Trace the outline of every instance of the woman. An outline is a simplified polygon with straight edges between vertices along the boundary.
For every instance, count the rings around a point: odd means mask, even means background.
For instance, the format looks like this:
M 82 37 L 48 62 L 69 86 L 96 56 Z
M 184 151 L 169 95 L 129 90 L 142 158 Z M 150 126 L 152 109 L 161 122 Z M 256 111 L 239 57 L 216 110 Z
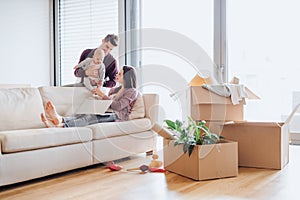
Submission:
M 116 76 L 116 81 L 122 85 L 118 87 L 110 89 L 109 96 L 107 96 L 98 88 L 94 89 L 92 92 L 98 95 L 104 99 L 114 99 L 110 106 L 110 107 L 114 112 L 107 115 L 85 114 L 81 115 L 77 115 L 73 117 L 62 117 L 58 115 L 53 104 L 49 101 L 45 106 L 45 110 L 47 119 L 43 113 L 41 114 L 41 118 L 46 127 L 75 127 L 86 126 L 92 124 L 104 122 L 121 121 L 127 121 L 133 105 L 137 98 L 138 92 L 136 89 L 136 83 L 137 79 L 136 76 L 136 72 L 134 68 L 130 66 L 124 66 Z

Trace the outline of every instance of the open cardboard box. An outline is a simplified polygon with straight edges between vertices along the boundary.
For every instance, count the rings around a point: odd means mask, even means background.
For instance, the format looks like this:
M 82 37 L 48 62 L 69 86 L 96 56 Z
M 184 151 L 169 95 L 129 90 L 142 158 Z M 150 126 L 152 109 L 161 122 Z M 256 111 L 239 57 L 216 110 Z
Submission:
M 207 83 L 208 85 L 212 81 L 199 77 L 197 74 L 192 80 L 189 85 L 190 86 L 188 92 L 187 96 L 189 105 L 189 110 L 188 115 L 192 117 L 195 120 L 212 120 L 235 121 L 244 121 L 244 110 L 245 98 L 242 99 L 239 104 L 233 105 L 230 97 L 224 97 L 214 93 L 202 87 L 201 85 Z M 249 89 L 245 86 L 245 91 L 249 99 L 258 99 L 260 98 L 256 95 Z
M 164 146 L 163 150 L 164 156 L 164 166 L 166 170 L 170 171 L 189 178 L 196 180 L 202 180 L 215 179 L 227 177 L 233 177 L 238 175 L 238 146 L 237 142 L 228 141 L 224 141 L 220 143 L 216 144 L 208 145 L 199 145 L 195 146 L 194 150 L 190 157 L 189 157 L 188 153 L 183 154 L 183 145 L 175 146 L 174 148 L 174 140 L 164 139 Z
M 297 105 L 293 111 L 289 116 L 285 122 L 229 122 L 224 124 L 221 135 L 225 137 L 226 139 L 236 141 L 238 142 L 238 160 L 239 166 L 250 167 L 264 168 L 277 169 L 282 169 L 289 161 L 289 124 L 293 116 L 298 109 L 299 105 Z

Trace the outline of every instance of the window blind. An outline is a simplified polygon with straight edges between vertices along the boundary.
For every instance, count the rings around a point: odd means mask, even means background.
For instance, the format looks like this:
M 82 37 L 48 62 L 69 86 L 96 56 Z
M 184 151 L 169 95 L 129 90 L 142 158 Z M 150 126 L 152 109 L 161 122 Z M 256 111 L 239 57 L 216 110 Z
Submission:
M 106 35 L 111 33 L 118 34 L 118 29 L 119 25 L 118 20 L 118 0 L 59 0 L 58 5 L 58 68 L 59 84 L 63 85 L 77 82 L 73 72 L 73 68 L 78 62 L 81 54 L 84 49 L 98 47 L 101 43 L 101 41 Z M 114 55 L 118 55 L 118 48 L 115 48 L 111 53 Z

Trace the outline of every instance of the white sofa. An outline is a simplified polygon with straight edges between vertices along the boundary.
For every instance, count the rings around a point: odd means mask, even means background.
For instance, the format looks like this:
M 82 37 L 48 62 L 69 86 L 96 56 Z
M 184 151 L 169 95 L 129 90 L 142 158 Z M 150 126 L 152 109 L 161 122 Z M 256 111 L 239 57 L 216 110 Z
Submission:
M 151 130 L 152 126 L 157 119 L 158 113 L 158 95 L 154 94 L 143 94 L 143 98 L 145 106 L 145 117 L 124 122 L 115 122 L 94 124 L 86 127 L 62 128 L 46 128 L 40 119 L 40 113 L 44 112 L 44 104 L 50 99 L 56 106 L 58 113 L 64 116 L 72 115 L 76 109 L 83 100 L 92 94 L 84 88 L 52 87 L 41 87 L 39 88 L 28 88 L 0 89 L 0 139 L 1 143 L 0 162 L 0 186 L 7 185 L 53 174 L 73 169 L 108 161 L 122 158 L 139 153 L 147 152 L 153 150 L 156 145 L 156 133 Z

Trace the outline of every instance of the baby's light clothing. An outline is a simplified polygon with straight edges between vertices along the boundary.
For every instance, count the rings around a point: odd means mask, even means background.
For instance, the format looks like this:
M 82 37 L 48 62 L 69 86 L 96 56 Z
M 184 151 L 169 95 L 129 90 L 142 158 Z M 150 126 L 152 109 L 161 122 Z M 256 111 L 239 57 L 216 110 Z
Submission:
M 105 65 L 102 63 L 98 65 L 94 64 L 93 62 L 93 58 L 87 58 L 78 64 L 78 68 L 83 68 L 81 69 L 85 70 L 93 66 L 98 66 L 99 68 L 99 72 L 98 70 L 99 75 L 100 76 L 96 78 L 92 77 L 85 77 L 83 78 L 83 82 L 84 86 L 90 90 L 92 90 L 94 89 L 91 83 L 91 78 L 93 81 L 94 79 L 96 83 L 100 81 L 103 83 L 104 83 L 105 69 Z

